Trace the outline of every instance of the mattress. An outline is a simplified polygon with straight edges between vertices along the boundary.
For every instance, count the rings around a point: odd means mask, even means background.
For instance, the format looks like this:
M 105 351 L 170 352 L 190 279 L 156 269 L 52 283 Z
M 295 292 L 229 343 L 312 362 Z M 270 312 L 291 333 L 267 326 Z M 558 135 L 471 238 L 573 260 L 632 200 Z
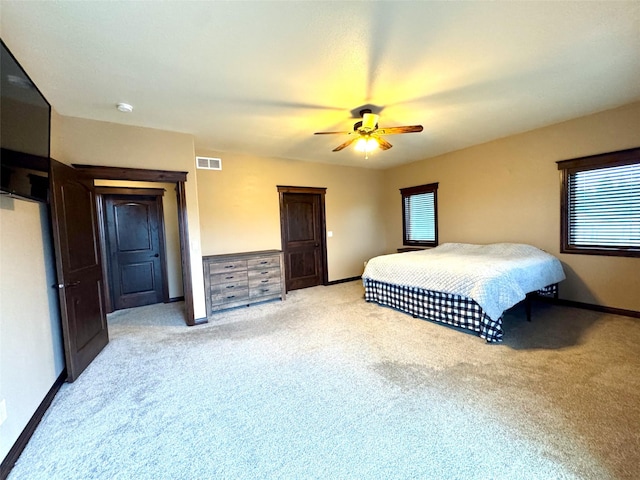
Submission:
M 565 276 L 561 263 L 556 257 L 531 245 L 511 243 L 501 243 L 485 245 L 454 243 L 446 243 L 432 249 L 379 256 L 368 261 L 362 277 L 364 281 L 374 281 L 386 284 L 416 288 L 426 291 L 441 292 L 471 299 L 479 305 L 487 316 L 494 321 L 500 318 L 504 311 L 525 299 L 527 293 L 534 292 L 564 280 Z

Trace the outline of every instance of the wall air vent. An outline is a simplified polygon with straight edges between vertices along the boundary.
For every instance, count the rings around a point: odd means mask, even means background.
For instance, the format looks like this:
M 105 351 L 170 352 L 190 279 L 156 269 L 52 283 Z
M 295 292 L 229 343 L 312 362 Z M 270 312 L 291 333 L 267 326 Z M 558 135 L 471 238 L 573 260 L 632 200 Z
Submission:
M 198 169 L 217 170 L 222 170 L 222 162 L 220 158 L 203 157 L 197 156 L 196 159 L 196 166 Z

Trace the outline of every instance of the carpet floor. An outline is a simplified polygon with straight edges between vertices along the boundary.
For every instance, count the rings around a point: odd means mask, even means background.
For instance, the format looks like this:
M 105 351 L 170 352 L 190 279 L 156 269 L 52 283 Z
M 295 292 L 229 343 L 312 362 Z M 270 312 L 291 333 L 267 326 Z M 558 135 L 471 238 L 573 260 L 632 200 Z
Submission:
M 290 292 L 285 302 L 274 302 L 218 313 L 205 326 L 185 327 L 180 304 L 162 304 L 116 312 L 109 316 L 110 343 L 74 384 L 63 385 L 11 473 L 8 480 L 70 479 L 392 479 L 640 479 L 640 320 L 536 302 L 532 322 L 526 322 L 522 306 L 509 310 L 504 321 L 505 338 L 501 344 L 489 344 L 472 334 L 365 302 L 360 281 Z

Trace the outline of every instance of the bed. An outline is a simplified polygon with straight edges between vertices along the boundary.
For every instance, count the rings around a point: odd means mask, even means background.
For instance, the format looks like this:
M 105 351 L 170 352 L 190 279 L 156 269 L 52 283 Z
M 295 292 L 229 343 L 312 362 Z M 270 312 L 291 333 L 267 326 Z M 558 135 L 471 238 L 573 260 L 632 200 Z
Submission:
M 561 263 L 556 257 L 531 245 L 512 243 L 500 243 L 485 245 L 446 243 L 435 248 L 375 257 L 367 262 L 362 278 L 365 290 L 365 300 L 394 308 L 417 317 L 444 323 L 473 331 L 488 342 L 499 342 L 503 339 L 502 321 L 505 311 L 528 297 L 533 292 L 547 296 L 557 296 L 557 284 L 566 278 Z

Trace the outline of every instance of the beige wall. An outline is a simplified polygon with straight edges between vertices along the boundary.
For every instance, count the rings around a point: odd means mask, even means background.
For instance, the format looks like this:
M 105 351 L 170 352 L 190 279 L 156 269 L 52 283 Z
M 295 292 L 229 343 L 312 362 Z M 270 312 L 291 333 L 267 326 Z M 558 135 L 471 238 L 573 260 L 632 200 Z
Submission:
M 52 157 L 66 164 L 82 164 L 179 171 L 188 172 L 186 186 L 186 195 L 190 248 L 195 318 L 206 317 L 200 243 L 200 227 L 195 169 L 193 137 L 191 135 L 146 128 L 62 116 L 55 114 L 52 119 Z
M 557 255 L 563 263 L 568 278 L 560 287 L 560 298 L 618 308 L 640 311 L 640 258 L 559 254 L 560 224 L 560 178 L 556 161 L 640 146 L 640 102 L 627 106 L 502 139 L 385 171 L 385 187 L 382 206 L 386 226 L 387 251 L 392 251 L 402 244 L 402 230 L 400 188 L 439 181 L 438 206 L 440 243 L 449 242 L 487 243 L 494 242 L 518 242 L 529 243 Z
M 381 190 L 381 172 L 376 170 L 265 158 L 198 150 L 198 155 L 222 158 L 223 169 L 219 171 L 198 170 L 198 190 L 203 254 L 207 255 L 267 249 L 280 249 L 281 245 L 278 185 L 314 187 L 326 187 L 326 230 L 333 232 L 333 236 L 327 239 L 328 273 L 329 282 L 361 275 L 364 261 L 384 251 L 384 229 L 379 212 L 379 197 Z
M 7 417 L 5 422 L 0 425 L 0 460 L 5 457 L 64 368 L 64 358 L 58 301 L 58 291 L 50 286 L 57 284 L 47 205 L 28 201 L 0 196 L 0 399 L 5 401 Z

